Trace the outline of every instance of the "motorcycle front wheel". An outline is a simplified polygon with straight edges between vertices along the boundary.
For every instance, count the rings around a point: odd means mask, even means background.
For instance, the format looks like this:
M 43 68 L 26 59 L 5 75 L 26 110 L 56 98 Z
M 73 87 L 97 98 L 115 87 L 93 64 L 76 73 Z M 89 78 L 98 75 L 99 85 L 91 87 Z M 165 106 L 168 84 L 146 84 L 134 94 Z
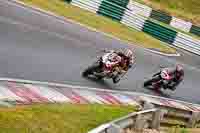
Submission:
M 144 87 L 146 87 L 150 85 L 152 85 L 152 81 L 150 80 L 148 80 L 144 82 Z
M 118 76 L 117 76 L 113 78 L 113 83 L 116 84 L 120 81 L 120 77 Z
M 161 77 L 157 76 L 155 77 L 154 77 L 151 79 L 144 82 L 144 87 L 148 87 L 148 86 L 152 85 L 152 83 L 157 81 L 161 79 L 159 78 Z
M 91 70 L 87 68 L 86 70 L 82 72 L 82 76 L 85 77 L 86 77 L 91 74 Z

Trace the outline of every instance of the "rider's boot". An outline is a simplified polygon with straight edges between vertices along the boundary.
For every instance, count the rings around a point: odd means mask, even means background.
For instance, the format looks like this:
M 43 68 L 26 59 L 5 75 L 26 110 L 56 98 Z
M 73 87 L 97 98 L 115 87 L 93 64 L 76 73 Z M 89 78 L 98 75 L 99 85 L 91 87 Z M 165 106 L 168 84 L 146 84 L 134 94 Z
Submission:
M 113 83 L 118 83 L 120 80 L 120 75 L 118 71 L 114 71 L 112 75 Z

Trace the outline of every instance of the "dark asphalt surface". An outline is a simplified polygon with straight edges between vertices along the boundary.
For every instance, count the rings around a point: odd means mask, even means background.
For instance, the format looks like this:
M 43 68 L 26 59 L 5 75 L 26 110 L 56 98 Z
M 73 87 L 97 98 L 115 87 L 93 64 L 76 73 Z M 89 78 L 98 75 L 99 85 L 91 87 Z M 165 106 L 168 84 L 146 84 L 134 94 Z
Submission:
M 114 85 L 111 80 L 107 80 L 98 82 L 82 78 L 80 74 L 86 67 L 94 61 L 99 50 L 106 48 L 113 49 L 111 48 L 134 47 L 105 36 L 99 33 L 93 32 L 76 24 L 73 24 L 69 22 L 62 22 L 51 17 L 22 8 L 4 0 L 0 0 L 0 77 L 17 78 L 31 80 L 45 81 L 63 83 L 96 87 L 115 90 L 127 90 L 147 93 L 155 95 L 154 92 L 143 88 L 142 85 L 144 78 L 150 77 L 153 73 L 157 71 L 160 65 L 164 65 L 165 66 L 174 64 L 180 62 L 184 64 L 186 76 L 184 82 L 179 86 L 175 92 L 165 92 L 169 93 L 171 98 L 200 103 L 200 87 L 199 89 L 200 81 L 200 72 L 199 68 L 200 60 L 198 56 L 185 52 L 182 57 L 174 58 L 170 58 L 150 53 L 140 48 L 136 48 L 136 53 L 137 63 L 136 68 L 130 71 L 124 79 L 123 78 L 119 84 Z

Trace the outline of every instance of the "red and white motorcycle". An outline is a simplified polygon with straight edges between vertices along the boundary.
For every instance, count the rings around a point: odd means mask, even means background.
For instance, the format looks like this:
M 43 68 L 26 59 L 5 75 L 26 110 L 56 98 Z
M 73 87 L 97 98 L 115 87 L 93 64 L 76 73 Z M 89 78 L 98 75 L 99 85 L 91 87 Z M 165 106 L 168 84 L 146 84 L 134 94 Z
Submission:
M 96 62 L 92 65 L 87 68 L 87 69 L 83 71 L 82 76 L 86 77 L 93 76 L 97 78 L 98 79 L 104 79 L 102 78 L 112 79 L 113 81 L 113 83 L 118 83 L 120 80 L 121 79 L 117 71 L 116 70 L 116 69 L 121 61 L 121 57 L 119 57 L 116 53 L 112 52 L 108 52 L 110 53 L 106 53 L 97 60 L 97 62 Z
M 152 88 L 156 90 L 160 90 L 161 88 L 165 89 L 169 89 L 174 91 L 171 87 L 170 88 L 168 83 L 172 80 L 173 77 L 172 76 L 168 74 L 167 70 L 164 69 L 160 71 L 160 73 L 153 75 L 152 78 L 144 82 L 144 87 L 149 88 L 151 87 Z

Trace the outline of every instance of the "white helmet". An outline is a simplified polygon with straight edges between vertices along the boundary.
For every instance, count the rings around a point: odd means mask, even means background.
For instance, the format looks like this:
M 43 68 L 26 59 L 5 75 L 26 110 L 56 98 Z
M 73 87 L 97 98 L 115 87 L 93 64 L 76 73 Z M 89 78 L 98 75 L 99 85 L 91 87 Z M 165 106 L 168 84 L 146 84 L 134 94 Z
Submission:
M 131 58 L 133 56 L 133 52 L 129 49 L 125 49 L 123 53 L 126 57 Z

